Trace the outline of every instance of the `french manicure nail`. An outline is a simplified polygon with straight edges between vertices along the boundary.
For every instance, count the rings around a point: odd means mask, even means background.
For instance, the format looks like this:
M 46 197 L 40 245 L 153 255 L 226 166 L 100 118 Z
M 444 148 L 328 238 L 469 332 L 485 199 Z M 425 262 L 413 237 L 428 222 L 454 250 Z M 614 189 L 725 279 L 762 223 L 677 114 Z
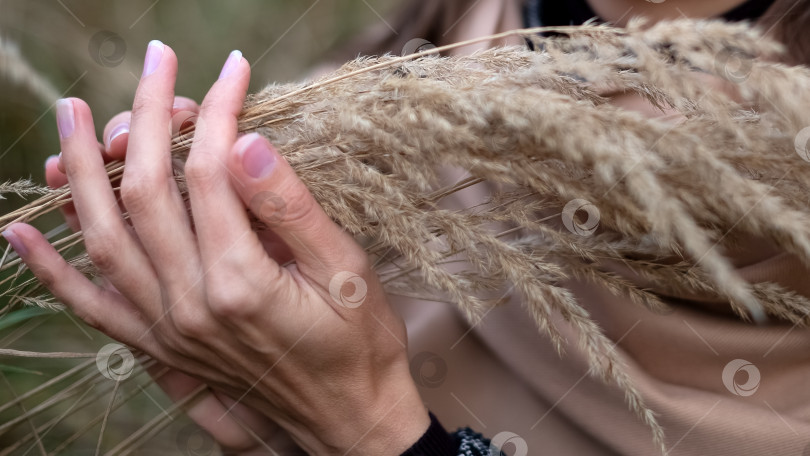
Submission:
M 144 65 L 142 77 L 145 77 L 153 73 L 158 67 L 163 55 L 164 45 L 160 40 L 151 40 L 148 45 Z
M 2 235 L 12 247 L 18 255 L 18 256 L 23 257 L 27 255 L 28 251 L 25 246 L 17 235 L 12 229 L 8 229 L 2 232 Z
M 270 175 L 274 168 L 276 163 L 276 155 L 268 146 L 267 141 L 262 138 L 259 134 L 252 133 L 248 136 L 253 136 L 241 151 L 241 159 L 243 168 L 248 175 L 253 178 L 258 179 L 264 178 Z
M 118 125 L 111 130 L 108 136 L 106 143 L 106 147 L 109 148 L 115 138 L 121 135 L 129 132 L 129 123 L 125 122 Z
M 242 58 L 242 53 L 238 50 L 233 50 L 229 55 L 222 69 L 218 79 L 222 79 L 228 76 L 238 65 Z
M 57 126 L 59 133 L 61 139 L 66 139 L 72 135 L 75 127 L 73 102 L 69 99 L 59 99 L 56 104 L 56 114 Z

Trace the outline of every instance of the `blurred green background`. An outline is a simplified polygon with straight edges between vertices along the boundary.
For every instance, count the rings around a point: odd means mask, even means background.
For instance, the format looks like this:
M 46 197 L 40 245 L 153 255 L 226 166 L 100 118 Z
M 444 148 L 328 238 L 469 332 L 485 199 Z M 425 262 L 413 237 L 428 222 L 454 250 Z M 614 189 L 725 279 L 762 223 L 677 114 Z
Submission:
M 269 83 L 300 79 L 330 51 L 361 30 L 379 23 L 391 10 L 395 0 L 201 0 L 138 0 L 96 1 L 64 0 L 0 0 L 0 37 L 3 49 L 0 58 L 0 182 L 25 178 L 44 184 L 43 165 L 47 157 L 59 151 L 53 104 L 55 97 L 80 97 L 92 107 L 99 137 L 107 120 L 117 112 L 129 109 L 141 72 L 146 44 L 156 38 L 173 47 L 180 61 L 176 93 L 200 101 L 217 76 L 230 50 L 239 49 L 253 66 L 252 93 Z M 100 376 L 92 359 L 49 359 L 0 356 L 0 454 L 84 454 L 95 454 L 100 426 L 87 424 L 105 411 L 115 382 Z M 94 353 L 111 340 L 81 324 L 72 314 L 16 306 L 9 312 L 7 300 L 0 302 L 0 347 L 20 350 Z M 110 416 L 101 449 L 102 454 L 168 408 L 170 401 L 153 385 L 148 387 L 148 376 L 140 374 L 121 384 L 116 397 L 134 397 Z M 212 442 L 182 417 L 169 421 L 169 427 L 148 440 L 135 454 L 216 454 Z M 88 365 L 13 406 L 2 405 L 84 362 Z M 12 427 L 5 424 L 51 400 L 55 404 Z M 25 203 L 14 196 L 0 202 L 0 212 L 5 213 Z M 59 446 L 85 427 L 89 428 L 70 445 L 60 451 Z M 78 388 L 68 388 L 86 374 L 99 383 L 80 383 Z M 19 58 L 29 63 L 33 74 L 16 62 Z M 55 217 L 43 221 L 51 228 L 60 222 Z M 65 391 L 69 397 L 57 401 Z

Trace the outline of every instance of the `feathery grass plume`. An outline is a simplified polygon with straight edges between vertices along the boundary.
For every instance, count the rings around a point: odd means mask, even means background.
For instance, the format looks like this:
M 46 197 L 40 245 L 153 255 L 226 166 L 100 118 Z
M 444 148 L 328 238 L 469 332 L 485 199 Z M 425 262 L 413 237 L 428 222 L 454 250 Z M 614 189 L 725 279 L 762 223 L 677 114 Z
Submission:
M 663 430 L 635 387 L 615 346 L 563 283 L 573 277 L 588 280 L 629 301 L 659 311 L 667 307 L 667 296 L 697 294 L 725 299 L 740 318 L 760 321 L 768 316 L 807 326 L 809 299 L 773 283 L 749 284 L 736 274 L 726 252 L 742 239 L 761 239 L 791 253 L 810 267 L 810 156 L 795 141 L 810 124 L 810 69 L 769 62 L 782 48 L 745 24 L 680 20 L 647 27 L 636 21 L 623 30 L 604 26 L 560 27 L 506 32 L 534 42 L 536 51 L 515 47 L 488 49 L 469 56 L 445 58 L 432 55 L 469 42 L 439 48 L 411 56 L 360 58 L 319 79 L 299 84 L 272 85 L 248 98 L 238 124 L 241 132 L 258 131 L 275 144 L 329 215 L 363 244 L 389 293 L 455 303 L 472 322 L 514 295 L 560 353 L 565 345 L 554 319 L 561 315 L 578 333 L 578 346 L 587 354 L 591 373 L 623 388 L 629 407 L 651 428 L 653 441 L 665 452 Z M 18 271 L 1 282 L 13 303 L 49 303 L 46 292 L 13 255 L 0 262 L 0 269 Z M 32 221 L 70 201 L 70 189 L 64 186 L 0 218 L 0 229 L 16 221 Z M 677 119 L 650 118 L 611 105 L 606 93 L 638 93 L 654 105 L 677 112 Z M 186 130 L 172 141 L 178 187 L 186 193 L 182 170 L 193 132 Z M 586 227 L 566 208 L 571 200 L 582 200 L 598 208 L 599 228 Z M 80 231 L 52 241 L 65 256 L 83 242 Z M 84 252 L 69 260 L 90 278 L 100 274 Z M 705 76 L 715 75 L 740 93 L 734 97 L 705 83 Z M 120 181 L 125 165 L 113 162 L 107 167 L 114 186 Z M 726 64 L 733 53 L 745 75 L 726 70 Z M 471 187 L 488 194 L 486 200 L 467 201 Z M 456 182 L 444 177 L 447 170 L 465 170 Z M 560 32 L 550 38 L 537 35 L 543 30 Z
M 38 72 L 21 56 L 18 48 L 15 44 L 4 37 L 0 36 L 0 75 L 8 79 L 11 83 L 22 87 L 38 98 L 44 104 L 50 106 L 60 98 L 60 94 L 50 82 Z
M 48 188 L 36 184 L 27 179 L 22 179 L 13 182 L 9 181 L 0 183 L 0 199 L 5 199 L 4 194 L 15 194 L 21 197 L 31 196 L 32 195 L 43 195 L 49 192 Z

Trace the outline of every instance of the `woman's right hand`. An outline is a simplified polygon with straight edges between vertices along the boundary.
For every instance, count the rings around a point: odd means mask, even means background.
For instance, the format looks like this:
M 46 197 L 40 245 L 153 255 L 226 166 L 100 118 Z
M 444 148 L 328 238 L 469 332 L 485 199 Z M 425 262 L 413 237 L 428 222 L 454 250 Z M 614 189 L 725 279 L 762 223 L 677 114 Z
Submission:
M 233 400 L 209 389 L 202 397 L 191 404 L 186 410 L 187 415 L 202 428 L 206 430 L 227 454 L 272 454 L 276 452 L 290 454 L 298 448 L 287 434 L 276 424 L 243 403 L 234 404 Z M 103 135 L 103 143 L 99 143 L 99 153 L 103 156 L 105 163 L 124 160 L 127 151 L 131 111 L 124 111 L 112 117 L 105 127 Z M 148 369 L 156 383 L 172 401 L 179 401 L 202 385 L 200 381 L 174 369 L 167 369 L 159 363 Z M 176 133 L 195 121 L 200 107 L 194 100 L 183 97 L 175 97 L 172 113 L 172 131 Z M 69 183 L 59 156 L 52 156 L 45 162 L 45 180 L 50 188 L 58 188 Z M 69 227 L 75 232 L 81 230 L 75 207 L 70 203 L 60 208 Z M 256 436 L 251 435 L 246 429 L 254 431 Z M 180 448 L 182 452 L 188 449 Z

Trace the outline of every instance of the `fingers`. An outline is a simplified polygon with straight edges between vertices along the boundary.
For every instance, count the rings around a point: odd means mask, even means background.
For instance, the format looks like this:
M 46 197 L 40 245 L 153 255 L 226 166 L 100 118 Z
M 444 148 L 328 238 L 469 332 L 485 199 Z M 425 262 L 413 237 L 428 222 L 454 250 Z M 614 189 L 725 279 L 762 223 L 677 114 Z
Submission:
M 185 413 L 201 427 L 207 431 L 221 446 L 232 451 L 248 450 L 256 447 L 260 444 L 246 429 L 254 433 L 260 438 L 270 435 L 279 428 L 276 424 L 244 406 L 229 408 L 230 404 L 225 405 L 217 394 L 208 389 L 199 399 L 194 401 L 186 408 Z M 165 368 L 158 363 L 148 369 L 155 381 L 173 402 L 178 402 L 203 386 L 202 382 L 177 370 L 172 370 L 162 373 Z
M 56 155 L 52 155 L 46 159 L 45 166 L 45 175 L 48 186 L 53 189 L 57 189 L 67 184 L 68 180 L 66 174 L 58 169 L 58 162 L 60 161 L 60 157 Z
M 185 169 L 189 190 L 189 194 L 201 256 L 206 272 L 217 266 L 222 273 L 235 272 L 258 261 L 265 261 L 265 265 L 271 265 L 258 238 L 252 231 L 239 197 L 232 187 L 227 165 L 228 155 L 237 136 L 237 117 L 240 113 L 249 83 L 250 67 L 239 51 L 234 51 L 229 56 L 217 81 L 206 96 L 200 111 L 199 123 L 204 129 L 197 132 Z
M 109 158 L 115 160 L 124 160 L 126 153 L 128 142 L 131 120 L 131 111 L 125 111 L 116 115 L 106 124 L 103 135 L 104 144 L 106 153 Z M 199 110 L 198 104 L 191 98 L 176 96 L 172 108 L 172 132 L 176 133 L 183 130 L 189 123 L 193 123 Z
M 68 264 L 39 231 L 27 224 L 13 224 L 2 234 L 41 283 L 47 287 L 57 299 L 73 310 L 75 314 L 91 326 L 124 343 L 147 351 L 154 350 L 153 339 L 148 337 L 140 338 L 148 328 L 142 317 L 129 303 L 116 293 L 101 289 Z
M 123 161 L 125 158 L 129 134 L 129 127 L 131 120 L 131 111 L 125 111 L 116 115 L 106 124 L 103 135 L 104 144 L 99 146 L 99 152 L 106 163 L 112 160 Z M 196 116 L 199 111 L 199 106 L 193 99 L 177 96 L 174 100 L 172 110 L 173 126 L 176 122 L 181 131 L 196 120 Z M 52 156 L 47 159 L 45 165 L 45 175 L 48 186 L 55 189 L 59 188 L 68 183 L 63 163 L 60 156 Z M 80 230 L 78 219 L 73 203 L 68 203 L 60 208 L 68 225 L 74 232 Z
M 155 276 L 148 259 L 130 234 L 122 217 L 98 148 L 90 108 L 80 99 L 65 99 L 57 102 L 57 122 L 60 134 L 63 161 L 67 171 L 67 178 L 70 184 L 76 213 L 84 235 L 85 246 L 92 261 L 111 282 L 126 296 L 136 301 L 144 298 L 154 300 L 159 293 L 157 286 L 148 287 L 143 284 L 155 284 Z
M 45 171 L 46 182 L 50 187 L 55 189 L 66 185 L 68 181 L 62 158 L 60 152 L 59 156 L 50 157 L 46 160 Z M 76 214 L 75 208 L 72 202 L 68 202 L 60 208 L 70 229 L 75 232 L 81 230 L 78 218 Z M 106 163 L 108 159 L 103 149 L 103 145 L 98 144 L 99 153 L 104 157 Z
M 235 187 L 243 202 L 255 216 L 269 226 L 290 249 L 300 270 L 322 284 L 328 283 L 336 272 L 347 271 L 362 275 L 368 271 L 366 254 L 348 233 L 344 231 L 328 217 L 283 157 L 260 135 L 253 133 L 240 138 L 235 145 L 228 161 Z
M 184 111 L 188 111 L 196 113 L 200 112 L 199 111 L 199 106 L 196 101 L 190 98 L 181 96 L 177 96 L 174 98 L 173 109 L 173 114 L 179 112 Z
M 67 184 L 68 179 L 65 173 L 57 168 L 60 161 L 59 157 L 54 155 L 47 159 L 45 165 L 45 177 L 48 186 L 53 189 L 57 189 Z M 80 230 L 79 220 L 73 203 L 68 203 L 60 207 L 60 209 L 67 224 L 73 232 Z
M 169 286 L 176 284 L 183 288 L 196 281 L 199 275 L 196 246 L 193 241 L 187 211 L 173 177 L 170 151 L 171 145 L 169 128 L 174 97 L 174 86 L 177 70 L 177 59 L 171 48 L 157 41 L 151 41 L 145 57 L 144 71 L 137 90 L 133 106 L 124 173 L 121 185 L 121 196 L 133 226 L 162 284 Z
M 130 111 L 125 111 L 114 116 L 106 125 L 103 134 L 103 140 L 106 154 L 113 160 L 123 160 L 126 154 L 127 140 L 129 136 L 131 113 Z

